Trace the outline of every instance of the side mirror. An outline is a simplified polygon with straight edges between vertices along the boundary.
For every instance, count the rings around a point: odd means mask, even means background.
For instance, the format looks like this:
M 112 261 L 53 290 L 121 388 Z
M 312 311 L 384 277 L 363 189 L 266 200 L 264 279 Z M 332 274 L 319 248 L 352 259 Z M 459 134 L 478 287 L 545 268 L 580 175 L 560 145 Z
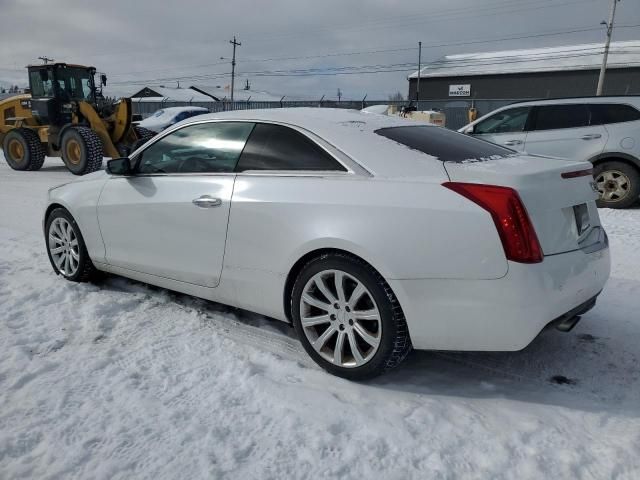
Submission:
M 120 175 L 124 176 L 132 174 L 130 158 L 124 157 L 110 160 L 107 163 L 106 171 L 112 175 Z
M 101 74 L 100 78 L 101 80 L 101 84 L 102 86 L 106 86 L 107 84 L 107 76 L 105 74 Z

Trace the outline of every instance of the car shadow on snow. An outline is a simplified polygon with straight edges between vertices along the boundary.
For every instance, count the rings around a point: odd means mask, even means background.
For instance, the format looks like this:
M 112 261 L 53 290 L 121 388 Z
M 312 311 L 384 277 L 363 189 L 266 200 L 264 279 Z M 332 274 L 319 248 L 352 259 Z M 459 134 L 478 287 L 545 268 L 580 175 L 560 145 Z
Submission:
M 526 348 L 517 352 L 437 352 L 413 351 L 401 367 L 391 373 L 370 383 L 383 388 L 420 394 L 472 398 L 501 398 L 525 402 L 559 406 L 593 412 L 615 412 L 633 417 L 640 417 L 640 359 L 637 348 L 614 336 L 590 333 L 592 324 L 602 321 L 603 312 L 584 315 L 583 323 L 567 334 L 552 329 L 544 331 Z M 640 326 L 637 322 L 627 338 L 640 339 Z
M 607 298 L 604 294 L 596 308 L 587 314 L 571 333 L 563 333 L 553 329 L 545 330 L 526 348 L 517 352 L 439 352 L 413 351 L 398 368 L 376 379 L 359 384 L 363 388 L 383 388 L 429 396 L 437 395 L 466 398 L 498 398 L 598 412 L 613 411 L 640 418 L 640 359 L 637 346 L 640 342 L 640 322 L 622 320 L 635 318 L 633 304 L 628 306 L 629 312 L 607 308 Z M 187 310 L 195 310 L 205 316 L 218 315 L 251 327 L 259 327 L 289 340 L 297 338 L 291 325 L 250 312 L 119 277 L 109 275 L 99 282 L 99 287 L 105 290 L 144 294 Z M 640 291 L 640 281 L 636 285 L 628 288 Z

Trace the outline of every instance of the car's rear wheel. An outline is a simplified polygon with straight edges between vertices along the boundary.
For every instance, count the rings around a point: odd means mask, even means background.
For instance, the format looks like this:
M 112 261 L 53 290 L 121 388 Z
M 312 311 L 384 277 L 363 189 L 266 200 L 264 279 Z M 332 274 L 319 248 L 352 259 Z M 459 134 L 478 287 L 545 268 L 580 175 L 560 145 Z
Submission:
M 89 281 L 95 276 L 96 270 L 88 254 L 83 237 L 77 224 L 69 212 L 62 208 L 55 208 L 47 218 L 45 226 L 45 234 L 48 256 L 54 271 L 69 280 L 79 282 Z
M 600 196 L 597 202 L 597 206 L 619 209 L 627 208 L 633 205 L 640 198 L 640 172 L 632 166 L 622 162 L 616 161 L 606 161 L 595 166 L 594 171 L 594 177 Z
M 345 254 L 338 253 L 322 255 L 310 261 L 302 268 L 293 287 L 291 309 L 294 326 L 307 353 L 323 368 L 333 374 L 353 380 L 363 380 L 377 376 L 398 365 L 412 349 L 404 315 L 397 300 L 390 287 L 379 273 L 364 261 Z

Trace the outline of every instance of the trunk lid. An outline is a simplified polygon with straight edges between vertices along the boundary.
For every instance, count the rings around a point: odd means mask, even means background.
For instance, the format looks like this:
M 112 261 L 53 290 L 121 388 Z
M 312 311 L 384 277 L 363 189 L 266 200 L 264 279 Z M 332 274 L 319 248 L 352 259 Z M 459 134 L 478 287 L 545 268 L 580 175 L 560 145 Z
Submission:
M 460 162 L 445 162 L 444 164 L 451 181 L 483 184 L 510 187 L 518 192 L 534 226 L 544 255 L 552 255 L 577 250 L 598 242 L 599 236 L 592 234 L 601 227 L 595 201 L 599 195 L 592 186 L 593 179 L 591 175 L 563 178 L 562 174 L 591 169 L 591 163 L 570 161 L 547 157 L 528 155 L 518 155 Z

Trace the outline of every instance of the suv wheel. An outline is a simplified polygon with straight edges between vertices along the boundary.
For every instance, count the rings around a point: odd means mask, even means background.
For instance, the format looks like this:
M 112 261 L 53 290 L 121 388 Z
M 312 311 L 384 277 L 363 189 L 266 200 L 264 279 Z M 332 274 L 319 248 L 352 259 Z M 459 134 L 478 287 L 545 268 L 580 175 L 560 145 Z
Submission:
M 605 207 L 617 209 L 621 209 L 630 207 L 637 201 L 640 196 L 640 172 L 634 167 L 623 162 L 615 161 L 606 161 L 595 166 L 594 171 L 594 177 L 600 197 L 597 203 L 598 207 Z

